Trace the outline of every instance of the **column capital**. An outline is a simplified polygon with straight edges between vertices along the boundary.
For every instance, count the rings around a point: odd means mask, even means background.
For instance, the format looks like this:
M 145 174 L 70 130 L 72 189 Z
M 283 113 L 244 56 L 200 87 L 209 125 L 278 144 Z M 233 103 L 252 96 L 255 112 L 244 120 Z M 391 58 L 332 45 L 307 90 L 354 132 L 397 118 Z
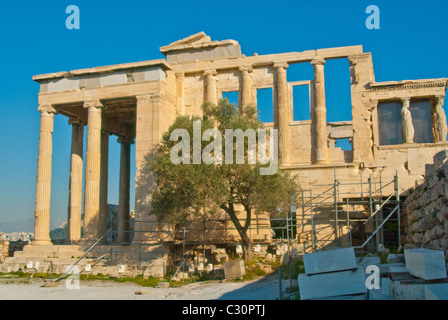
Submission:
M 243 74 L 244 75 L 248 75 L 253 72 L 253 68 L 251 64 L 250 66 L 249 64 L 247 65 L 243 65 L 239 67 L 239 69 Z
M 218 74 L 216 70 L 217 69 L 208 69 L 204 71 L 204 76 L 216 76 Z
M 410 98 L 408 97 L 404 97 L 400 99 L 402 100 L 401 101 L 403 105 L 403 107 L 404 107 L 408 108 L 410 103 Z
M 38 111 L 42 113 L 52 114 L 56 114 L 57 112 L 55 108 L 54 109 L 52 105 L 39 105 L 38 107 Z
M 273 65 L 276 70 L 277 68 L 277 71 L 286 71 L 286 70 L 289 66 L 287 62 L 283 61 L 273 61 Z
M 79 117 L 75 116 L 73 117 L 69 117 L 68 124 L 71 125 L 85 125 L 81 120 Z
M 435 95 L 436 103 L 439 104 L 443 104 L 445 97 L 441 95 L 437 95 L 436 97 Z
M 311 60 L 311 65 L 315 66 L 318 65 L 325 65 L 326 61 L 322 58 L 318 58 Z
M 97 108 L 104 108 L 104 105 L 98 100 L 94 101 L 86 101 L 85 100 L 84 105 L 83 107 L 87 109 L 92 107 Z
M 134 144 L 135 142 L 134 138 L 127 137 L 123 136 L 119 136 L 117 140 L 118 143 L 121 143 Z
M 185 77 L 185 73 L 183 72 L 179 72 L 175 73 L 176 78 L 179 79 L 184 79 Z
M 137 103 L 142 104 L 146 104 L 150 102 L 152 98 L 152 95 L 146 94 L 148 95 L 140 95 L 136 96 L 137 102 Z
M 108 130 L 104 128 L 101 129 L 101 134 L 104 135 L 111 135 L 111 131 Z

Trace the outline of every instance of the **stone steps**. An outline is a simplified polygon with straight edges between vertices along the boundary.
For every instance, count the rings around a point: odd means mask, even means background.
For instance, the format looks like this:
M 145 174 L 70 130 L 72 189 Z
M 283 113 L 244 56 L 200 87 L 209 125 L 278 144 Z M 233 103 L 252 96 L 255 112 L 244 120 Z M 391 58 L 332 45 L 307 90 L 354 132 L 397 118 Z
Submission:
M 118 276 L 118 266 L 125 265 L 129 272 L 121 275 L 135 276 L 145 271 L 145 277 L 150 276 L 159 277 L 164 274 L 168 266 L 168 259 L 169 247 L 162 245 L 148 246 L 126 245 L 112 246 L 112 256 L 111 253 L 111 246 L 107 245 L 99 245 L 93 249 L 76 265 L 82 270 L 86 264 L 93 264 L 103 255 L 105 259 L 92 266 L 92 274 L 99 273 L 114 276 Z M 50 273 L 50 260 L 53 265 L 53 273 L 57 274 L 65 271 L 67 267 L 72 265 L 77 262 L 79 258 L 85 254 L 84 248 L 87 251 L 91 246 L 75 245 L 57 245 L 39 246 L 29 245 L 24 247 L 24 250 L 15 252 L 14 257 L 8 257 L 4 264 L 0 264 L 0 272 L 6 273 L 15 272 L 26 269 L 25 267 L 28 262 L 39 262 L 38 270 L 31 269 L 29 272 Z

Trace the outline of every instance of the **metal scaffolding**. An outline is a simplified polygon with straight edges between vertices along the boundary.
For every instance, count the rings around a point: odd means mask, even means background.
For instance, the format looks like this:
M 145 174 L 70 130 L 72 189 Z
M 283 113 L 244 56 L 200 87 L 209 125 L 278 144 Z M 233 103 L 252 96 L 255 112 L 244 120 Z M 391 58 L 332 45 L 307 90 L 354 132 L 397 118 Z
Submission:
M 333 184 L 315 186 L 324 191 L 319 193 L 313 193 L 313 190 L 303 190 L 301 203 L 302 215 L 302 224 L 311 224 L 311 229 L 308 233 L 310 240 L 302 244 L 302 251 L 311 252 L 327 247 L 345 247 L 349 246 L 359 250 L 365 250 L 370 242 L 370 251 L 376 251 L 378 244 L 384 244 L 384 228 L 387 223 L 389 228 L 395 229 L 396 239 L 396 247 L 401 247 L 400 202 L 400 197 L 398 183 L 398 174 L 396 173 L 393 180 L 384 184 L 381 175 L 375 182 L 370 174 L 367 181 L 362 181 L 362 175 L 360 182 L 350 183 L 343 183 L 337 179 L 335 171 Z M 358 243 L 354 243 L 354 224 L 359 228 L 358 233 L 361 233 L 361 239 L 356 239 Z M 351 211 L 352 207 L 364 208 L 356 213 Z M 393 185 L 393 192 L 386 193 L 385 189 Z M 323 218 L 319 217 L 323 212 L 331 213 Z M 342 240 L 343 235 L 348 238 L 343 244 Z M 350 186 L 351 190 L 356 189 L 356 191 L 347 191 Z M 349 231 L 344 234 L 344 228 Z M 334 229 L 329 233 L 327 229 Z M 325 221 L 330 223 L 319 223 Z

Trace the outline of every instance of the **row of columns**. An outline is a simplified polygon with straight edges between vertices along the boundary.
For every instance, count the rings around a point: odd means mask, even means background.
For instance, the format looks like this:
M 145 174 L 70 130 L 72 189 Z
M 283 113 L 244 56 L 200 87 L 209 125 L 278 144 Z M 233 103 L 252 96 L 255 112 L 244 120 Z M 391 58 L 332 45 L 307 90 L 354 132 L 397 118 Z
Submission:
M 290 138 L 289 127 L 291 120 L 291 108 L 288 97 L 288 85 L 286 71 L 289 65 L 285 62 L 274 62 L 275 78 L 275 99 L 276 103 L 274 107 L 275 128 L 278 129 L 280 161 L 284 164 L 290 164 Z M 328 137 L 326 125 L 326 108 L 324 67 L 325 63 L 325 59 L 316 59 L 311 61 L 311 64 L 314 68 L 314 111 L 315 149 L 315 163 L 326 163 L 328 160 L 328 147 L 327 143 Z M 253 68 L 249 65 L 244 65 L 239 68 L 241 75 L 241 94 L 240 111 L 243 111 L 244 106 L 255 102 L 254 101 L 252 83 L 252 76 Z M 217 89 L 216 70 L 207 70 L 204 72 L 205 86 L 205 97 L 204 102 L 217 103 Z
M 68 210 L 67 243 L 72 244 L 82 242 L 90 243 L 95 241 L 105 234 L 108 228 L 107 188 L 108 180 L 108 145 L 110 133 L 103 130 L 102 119 L 103 105 L 98 101 L 83 103 L 88 115 L 87 126 L 87 142 L 85 159 L 84 219 L 81 223 L 82 204 L 83 158 L 83 145 L 84 125 L 77 119 L 70 119 L 68 123 L 72 125 L 72 137 L 70 167 L 69 198 Z M 51 172 L 52 168 L 52 139 L 55 109 L 51 106 L 39 106 L 41 117 L 36 190 L 35 215 L 35 237 L 34 244 L 39 245 L 51 245 L 49 234 L 50 230 Z M 130 164 L 130 145 L 134 142 L 128 138 L 118 138 L 121 144 L 120 177 L 119 220 L 128 220 L 119 222 L 119 241 L 128 242 L 129 238 Z M 82 223 L 84 227 L 83 233 L 81 236 L 81 227 Z
M 447 129 L 446 116 L 445 112 L 443 108 L 443 103 L 444 99 L 442 96 L 438 96 L 434 98 L 436 99 L 434 109 L 432 113 L 433 133 L 433 138 L 434 142 L 442 142 L 446 141 L 447 133 Z M 410 105 L 410 98 L 402 98 L 402 111 L 401 109 L 402 127 L 403 143 L 407 144 L 414 143 L 414 135 L 415 133 L 412 121 L 412 117 L 411 113 L 409 109 Z

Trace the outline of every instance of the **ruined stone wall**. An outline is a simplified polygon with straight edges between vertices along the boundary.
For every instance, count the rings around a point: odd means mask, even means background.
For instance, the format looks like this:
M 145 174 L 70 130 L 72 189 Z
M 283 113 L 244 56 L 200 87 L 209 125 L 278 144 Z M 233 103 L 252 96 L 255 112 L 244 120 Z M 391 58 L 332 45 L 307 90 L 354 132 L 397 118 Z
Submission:
M 427 166 L 428 172 L 424 183 L 420 184 L 415 190 L 410 189 L 410 195 L 404 203 L 402 212 L 403 216 L 405 232 L 405 248 L 417 248 L 422 247 L 437 250 L 441 250 L 448 254 L 448 155 L 448 149 L 437 154 L 434 158 L 434 165 Z
M 6 258 L 9 257 L 9 241 L 1 240 L 0 241 L 0 263 L 3 263 Z

